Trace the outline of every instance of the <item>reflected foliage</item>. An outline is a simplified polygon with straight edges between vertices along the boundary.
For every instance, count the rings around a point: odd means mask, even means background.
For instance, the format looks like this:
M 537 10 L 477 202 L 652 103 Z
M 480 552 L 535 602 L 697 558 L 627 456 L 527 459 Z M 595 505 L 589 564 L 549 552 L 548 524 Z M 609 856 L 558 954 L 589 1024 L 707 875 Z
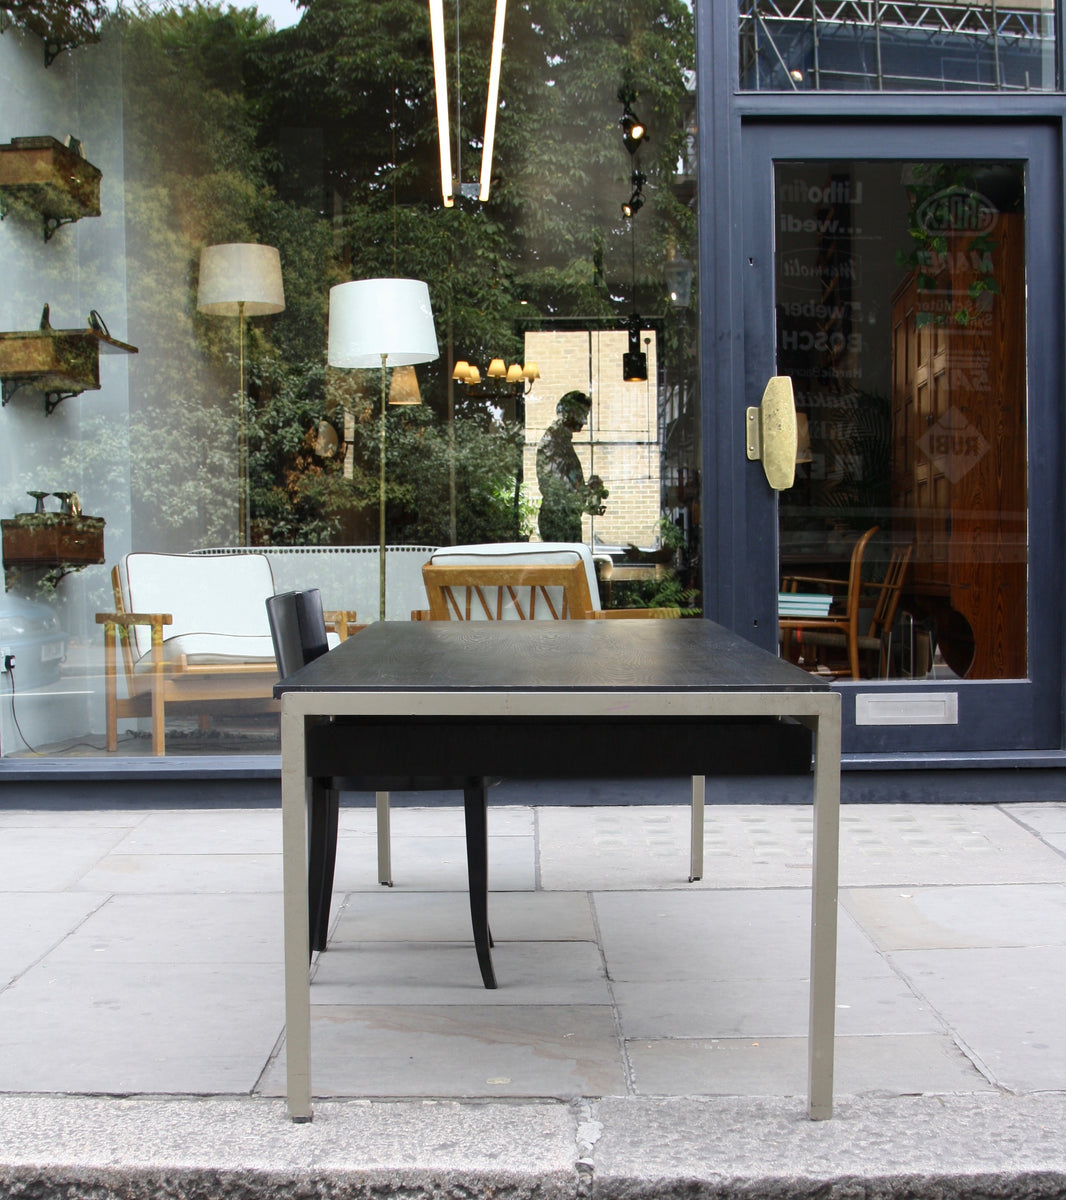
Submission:
M 124 12 L 129 331 L 142 354 L 130 377 L 135 544 L 181 549 L 233 540 L 238 374 L 237 321 L 195 311 L 199 253 L 209 243 L 254 240 L 279 247 L 287 308 L 275 316 L 245 322 L 252 542 L 281 544 L 377 541 L 378 372 L 333 372 L 324 366 L 329 286 L 348 279 L 400 274 L 429 282 L 442 358 L 418 369 L 423 407 L 388 413 L 388 541 L 449 542 L 452 509 L 460 542 L 528 536 L 521 490 L 521 431 L 488 402 L 449 393 L 448 362 L 523 356 L 519 317 L 620 314 L 633 305 L 655 313 L 666 307 L 662 265 L 673 254 L 693 256 L 694 214 L 674 185 L 683 153 L 693 45 L 691 12 L 683 3 L 529 0 L 509 8 L 492 202 L 441 207 L 428 24 L 424 0 L 312 0 L 297 25 L 278 32 L 254 10 L 205 5 Z M 462 109 L 456 158 L 463 178 L 474 179 L 479 167 L 493 3 L 475 0 L 462 8 Z M 653 134 L 640 155 L 650 197 L 634 233 L 619 211 L 633 165 L 618 132 L 618 88 L 625 83 Z M 343 445 L 329 459 L 316 455 L 313 430 L 330 420 Z M 678 358 L 689 333 L 677 323 Z

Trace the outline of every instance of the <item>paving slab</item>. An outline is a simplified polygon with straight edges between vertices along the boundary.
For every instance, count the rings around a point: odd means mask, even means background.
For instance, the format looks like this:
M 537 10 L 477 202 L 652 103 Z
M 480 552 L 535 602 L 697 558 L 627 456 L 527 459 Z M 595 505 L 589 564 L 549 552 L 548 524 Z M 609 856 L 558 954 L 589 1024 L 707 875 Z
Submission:
M 42 957 L 60 945 L 100 906 L 106 904 L 110 898 L 107 894 L 26 892 L 2 893 L 3 919 L 0 923 L 0 989 L 13 980 Z
M 685 1096 L 690 1095 L 747 1096 L 787 1095 L 804 1099 L 807 1085 L 807 1038 L 762 1036 L 755 1038 L 629 1040 L 627 1046 L 636 1094 Z M 911 1093 L 971 1093 L 993 1089 L 946 1033 L 930 1033 L 917 1035 L 837 1036 L 834 1084 L 838 1094 L 848 1096 Z
M 470 939 L 470 908 L 466 892 L 409 893 L 381 887 L 377 892 L 334 896 L 334 922 L 330 937 L 334 943 L 417 940 L 422 941 L 450 941 Z M 586 893 L 493 891 L 488 902 L 492 931 L 497 941 L 597 941 L 590 896 Z
M 444 890 L 467 891 L 468 879 L 465 840 L 462 836 L 439 835 L 415 836 L 394 833 L 391 839 L 392 891 L 438 892 Z M 536 843 L 532 833 L 490 835 L 488 851 L 488 875 L 490 889 L 494 891 L 518 890 L 531 891 L 537 886 L 536 865 Z M 376 840 L 370 835 L 347 835 L 342 831 L 338 839 L 335 885 L 337 891 L 377 891 L 382 887 L 377 874 Z
M 482 984 L 472 940 L 445 944 L 407 940 L 396 943 L 337 944 L 318 958 L 312 980 L 312 1004 L 455 1004 L 482 1008 L 511 1005 L 610 1004 L 610 999 L 599 949 L 594 942 L 497 942 L 491 954 L 499 987 L 487 990 Z
M 0 993 L 0 1090 L 13 1092 L 212 1094 L 250 1093 L 284 1029 L 283 989 L 277 964 L 182 964 L 88 965 L 76 963 L 40 964 Z
M 429 1096 L 478 1098 L 571 1097 L 623 1093 L 626 1087 L 621 1048 L 609 1004 L 484 1006 L 391 1004 L 384 1006 L 314 1006 L 312 1012 L 312 1078 L 317 1096 Z M 285 1048 L 264 1073 L 257 1092 L 266 1095 L 284 1094 Z
M 1039 946 L 999 948 L 902 951 L 891 955 L 894 966 L 940 1014 L 972 1056 L 999 1086 L 1012 1091 L 1027 1092 L 1062 1088 L 1066 1079 L 1066 946 Z
M 1066 945 L 1066 884 L 1000 884 L 983 886 L 846 889 L 841 894 L 841 905 L 862 927 L 880 950 L 970 948 L 1003 946 Z

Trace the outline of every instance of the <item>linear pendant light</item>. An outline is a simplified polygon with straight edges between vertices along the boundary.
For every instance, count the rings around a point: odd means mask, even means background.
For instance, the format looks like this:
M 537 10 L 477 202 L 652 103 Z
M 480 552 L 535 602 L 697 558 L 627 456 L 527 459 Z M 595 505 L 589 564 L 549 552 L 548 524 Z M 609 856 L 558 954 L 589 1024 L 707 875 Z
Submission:
M 443 0 L 428 0 L 429 6 L 440 153 L 442 197 L 445 208 L 454 206 L 454 191 L 450 147 L 450 122 L 447 89 L 443 7 Z M 506 10 L 506 0 L 496 0 L 495 19 L 491 52 L 479 194 L 479 202 L 487 202 L 490 189 Z
M 479 201 L 486 202 L 489 198 L 500 76 L 506 7 L 506 0 L 497 0 L 491 55 L 481 171 Z
M 429 6 L 435 85 L 440 154 L 441 182 L 444 207 L 454 206 L 453 182 L 450 148 L 450 136 L 446 70 L 443 6 L 443 0 L 429 0 Z

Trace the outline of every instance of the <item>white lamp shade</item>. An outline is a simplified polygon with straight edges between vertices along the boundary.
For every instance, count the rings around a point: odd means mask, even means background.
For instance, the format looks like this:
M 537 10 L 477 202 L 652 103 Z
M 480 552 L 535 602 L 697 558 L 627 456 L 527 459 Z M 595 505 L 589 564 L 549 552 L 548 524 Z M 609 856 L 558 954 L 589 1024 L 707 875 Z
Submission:
M 386 367 L 407 366 L 436 359 L 439 354 L 428 288 L 426 282 L 408 279 L 383 278 L 354 281 L 334 286 L 330 290 L 327 362 L 332 366 L 346 368 L 381 368 L 383 354 Z
M 277 313 L 284 310 L 285 302 L 279 252 L 275 247 L 248 243 L 227 243 L 205 247 L 201 252 L 197 306 L 199 310 L 212 315 L 237 316 L 242 302 L 244 315 L 248 317 Z

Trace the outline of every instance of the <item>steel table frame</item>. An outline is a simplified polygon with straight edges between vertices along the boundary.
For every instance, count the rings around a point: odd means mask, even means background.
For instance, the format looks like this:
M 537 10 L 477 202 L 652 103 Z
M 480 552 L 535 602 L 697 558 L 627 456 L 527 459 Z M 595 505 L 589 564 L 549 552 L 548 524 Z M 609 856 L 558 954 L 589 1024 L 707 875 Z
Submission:
M 288 690 L 281 693 L 284 925 L 287 1093 L 289 1113 L 294 1121 L 311 1121 L 310 1030 L 306 815 L 310 784 L 306 771 L 306 733 L 310 721 L 331 717 L 395 717 L 398 722 L 414 717 L 476 717 L 599 716 L 618 718 L 650 716 L 719 718 L 783 716 L 795 718 L 810 727 L 814 739 L 812 908 L 808 1045 L 808 1114 L 811 1119 L 828 1119 L 832 1114 L 835 1013 L 841 723 L 839 695 L 830 691 L 720 690 L 702 691 L 588 690 L 485 691 L 427 690 Z

